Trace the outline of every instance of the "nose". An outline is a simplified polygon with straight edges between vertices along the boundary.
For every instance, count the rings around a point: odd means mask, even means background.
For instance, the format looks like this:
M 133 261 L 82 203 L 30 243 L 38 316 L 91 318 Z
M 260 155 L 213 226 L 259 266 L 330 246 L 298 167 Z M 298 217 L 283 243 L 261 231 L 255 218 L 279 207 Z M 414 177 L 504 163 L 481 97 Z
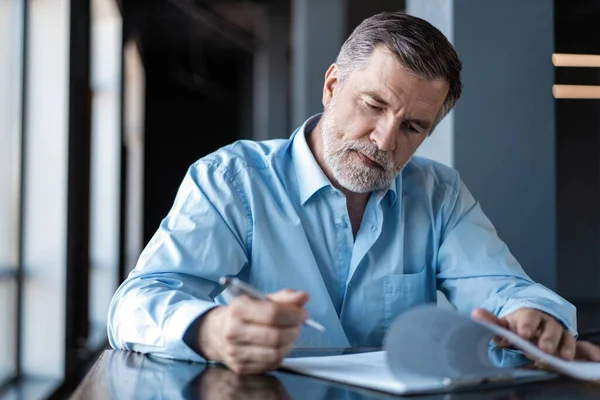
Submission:
M 378 147 L 379 151 L 391 151 L 395 150 L 396 144 L 396 137 L 397 135 L 396 128 L 393 123 L 387 122 L 378 125 L 375 130 L 371 133 L 370 138 Z

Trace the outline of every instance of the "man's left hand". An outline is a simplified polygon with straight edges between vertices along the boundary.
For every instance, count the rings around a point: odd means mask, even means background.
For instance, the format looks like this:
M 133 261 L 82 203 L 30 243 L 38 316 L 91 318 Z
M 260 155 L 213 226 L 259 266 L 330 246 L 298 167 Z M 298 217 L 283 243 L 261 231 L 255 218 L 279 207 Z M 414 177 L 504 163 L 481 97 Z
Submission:
M 532 308 L 522 308 L 501 318 L 497 317 L 486 310 L 478 308 L 473 311 L 472 317 L 478 319 L 498 325 L 513 332 L 537 345 L 544 352 L 569 360 L 574 359 L 592 361 L 600 361 L 600 348 L 592 343 L 583 341 L 577 341 L 555 318 L 548 314 Z M 510 343 L 502 338 L 495 338 L 494 342 L 500 347 L 511 347 Z

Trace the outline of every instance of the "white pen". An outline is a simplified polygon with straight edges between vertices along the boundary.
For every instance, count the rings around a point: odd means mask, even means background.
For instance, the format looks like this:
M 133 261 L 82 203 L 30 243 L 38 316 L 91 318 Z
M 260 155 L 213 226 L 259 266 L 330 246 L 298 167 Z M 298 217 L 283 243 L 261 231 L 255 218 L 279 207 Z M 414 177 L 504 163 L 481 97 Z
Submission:
M 263 300 L 270 301 L 267 295 L 261 292 L 257 289 L 235 277 L 227 276 L 222 276 L 219 280 L 220 284 L 228 289 L 232 295 L 236 296 L 243 295 L 247 295 L 252 298 L 259 300 Z M 325 327 L 319 323 L 310 318 L 303 323 L 321 332 L 325 332 Z

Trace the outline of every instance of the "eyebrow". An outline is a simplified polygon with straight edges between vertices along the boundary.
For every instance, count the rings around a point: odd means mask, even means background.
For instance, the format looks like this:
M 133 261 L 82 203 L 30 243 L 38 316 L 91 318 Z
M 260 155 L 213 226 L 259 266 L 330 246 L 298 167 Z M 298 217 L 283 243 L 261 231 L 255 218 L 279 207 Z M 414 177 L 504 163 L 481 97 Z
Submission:
M 426 130 L 430 129 L 431 125 L 431 123 L 425 120 L 420 119 L 416 118 L 410 118 L 406 120 L 417 125 L 422 129 Z M 363 94 L 370 97 L 377 102 L 382 104 L 383 105 L 389 105 L 387 101 L 386 101 L 377 93 L 373 91 L 365 91 L 367 92 L 363 92 Z
M 370 97 L 374 100 L 384 105 L 388 105 L 388 103 L 377 93 L 373 91 L 365 91 L 367 92 L 363 92 L 363 94 Z

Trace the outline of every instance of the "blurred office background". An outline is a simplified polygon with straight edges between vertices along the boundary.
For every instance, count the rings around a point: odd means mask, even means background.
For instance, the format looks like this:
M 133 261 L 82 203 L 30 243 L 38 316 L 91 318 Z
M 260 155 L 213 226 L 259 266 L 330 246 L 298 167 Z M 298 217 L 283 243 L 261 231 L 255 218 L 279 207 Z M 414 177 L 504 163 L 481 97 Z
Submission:
M 0 0 L 0 203 L 0 399 L 66 397 L 101 350 L 106 346 L 106 313 L 110 298 L 167 212 L 186 169 L 193 161 L 237 139 L 285 138 L 307 117 L 320 111 L 323 76 L 345 38 L 366 17 L 384 10 L 403 10 L 431 21 L 450 38 L 464 63 L 464 95 L 453 112 L 427 141 L 419 153 L 456 167 L 529 275 L 580 306 L 579 321 L 582 330 L 600 328 L 600 235 L 600 64 L 594 57 L 585 59 L 595 67 L 554 66 L 552 53 L 600 54 L 600 2 L 591 0 L 23 0 Z M 584 89 L 557 85 L 588 85 Z

